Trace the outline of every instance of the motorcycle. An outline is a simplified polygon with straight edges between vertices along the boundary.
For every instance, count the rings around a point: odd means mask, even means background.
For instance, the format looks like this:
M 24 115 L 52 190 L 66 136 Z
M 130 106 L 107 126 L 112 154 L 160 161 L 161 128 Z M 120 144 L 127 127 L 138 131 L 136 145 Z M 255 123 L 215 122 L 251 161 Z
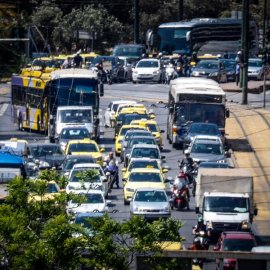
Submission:
M 186 175 L 188 179 L 189 185 L 194 184 L 194 170 L 192 166 L 190 165 L 192 164 L 187 163 L 181 164 L 179 160 L 179 166 L 180 170 L 182 170 L 185 175 Z
M 171 80 L 175 79 L 177 76 L 176 77 L 176 72 L 174 67 L 173 64 L 169 64 L 166 68 L 165 70 L 166 82 L 168 84 L 169 84 Z
M 188 187 L 184 186 L 181 186 L 181 183 L 177 183 L 179 184 L 174 184 L 171 195 L 171 207 L 172 211 L 175 207 L 178 210 L 186 209 L 189 210 L 188 198 L 187 193 L 188 195 Z
M 109 163 L 105 165 L 104 171 L 106 176 L 107 176 L 108 182 L 109 190 L 110 192 L 113 187 L 113 185 L 115 182 L 118 188 L 119 186 L 119 171 L 118 164 L 113 162 L 109 162 Z

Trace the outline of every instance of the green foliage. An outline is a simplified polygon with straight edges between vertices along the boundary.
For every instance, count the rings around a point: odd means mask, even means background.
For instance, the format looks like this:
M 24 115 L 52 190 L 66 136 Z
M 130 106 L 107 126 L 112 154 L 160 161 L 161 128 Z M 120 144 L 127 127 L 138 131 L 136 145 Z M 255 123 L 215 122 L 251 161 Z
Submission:
M 54 173 L 43 171 L 39 180 L 33 181 L 16 178 L 9 184 L 9 196 L 6 204 L 0 205 L 0 258 L 3 263 L 2 269 L 51 269 L 74 269 L 81 264 L 96 270 L 115 269 L 128 269 L 134 258 L 135 254 L 139 253 L 144 254 L 150 251 L 154 256 L 162 253 L 160 242 L 166 240 L 181 242 L 182 240 L 179 234 L 179 230 L 182 226 L 181 222 L 172 219 L 160 220 L 150 223 L 139 217 L 133 217 L 129 220 L 120 222 L 110 218 L 107 214 L 100 218 L 89 219 L 91 230 L 85 228 L 78 224 L 71 223 L 71 217 L 67 216 L 63 204 L 63 199 L 70 200 L 70 195 L 61 194 L 50 200 L 34 200 L 33 194 L 39 194 L 42 198 L 46 192 L 46 185 Z M 87 173 L 93 175 L 94 171 Z

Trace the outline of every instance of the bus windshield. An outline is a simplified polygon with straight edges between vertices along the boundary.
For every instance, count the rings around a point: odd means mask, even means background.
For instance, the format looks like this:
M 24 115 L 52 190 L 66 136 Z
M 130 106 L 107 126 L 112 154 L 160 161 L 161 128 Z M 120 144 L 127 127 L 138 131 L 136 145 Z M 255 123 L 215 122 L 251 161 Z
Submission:
M 57 79 L 53 81 L 50 85 L 49 90 L 48 89 L 51 99 L 51 105 L 55 107 L 59 106 L 76 105 L 90 105 L 94 106 L 97 104 L 96 91 L 96 80 L 92 79 L 84 78 L 65 78 L 61 79 Z
M 190 30 L 190 28 L 159 28 L 158 31 L 158 38 L 160 41 L 159 47 L 159 51 L 164 52 L 171 53 L 176 52 L 184 54 L 190 54 L 190 52 L 189 45 L 186 39 L 186 35 Z
M 204 122 L 213 123 L 217 124 L 218 127 L 224 127 L 225 125 L 225 106 L 222 104 L 211 104 L 211 106 L 208 105 L 210 104 L 190 103 L 192 104 L 186 103 L 179 103 L 175 110 L 175 115 L 174 122 L 178 124 L 183 124 L 187 122 L 187 121 L 198 122 Z

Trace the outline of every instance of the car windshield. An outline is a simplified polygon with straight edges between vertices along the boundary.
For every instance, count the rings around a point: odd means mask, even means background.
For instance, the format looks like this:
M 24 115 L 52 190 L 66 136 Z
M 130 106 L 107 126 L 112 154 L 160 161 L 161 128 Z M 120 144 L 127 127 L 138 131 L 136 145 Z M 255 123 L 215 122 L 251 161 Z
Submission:
M 159 66 L 159 65 L 157 61 L 139 61 L 136 67 L 139 68 L 158 68 Z
M 149 119 L 149 116 L 147 114 L 143 114 L 139 113 L 140 114 L 128 114 L 124 117 L 122 121 L 123 125 L 127 125 L 131 123 L 131 121 L 136 120 L 145 119 Z
M 55 144 L 56 145 L 49 145 L 31 146 L 29 147 L 30 153 L 30 155 L 34 157 L 35 158 L 47 156 L 56 156 L 63 155 L 63 153 L 59 145 Z
M 131 171 L 132 169 L 139 168 L 152 168 L 159 169 L 158 162 L 155 160 L 151 161 L 131 161 L 131 162 L 128 168 L 128 171 Z
M 104 200 L 101 194 L 97 193 L 89 193 L 85 194 L 78 194 L 83 197 L 83 202 L 81 203 L 93 204 L 104 203 Z M 73 204 L 76 201 L 72 201 Z
M 131 156 L 133 158 L 144 158 L 160 159 L 160 155 L 158 149 L 154 148 L 147 148 L 140 147 L 133 149 Z
M 138 191 L 135 196 L 134 201 L 143 202 L 166 202 L 167 200 L 165 193 L 166 192 L 160 191 Z
M 223 250 L 226 251 L 251 251 L 251 250 L 255 245 L 255 241 L 251 239 L 244 239 L 240 238 L 242 239 L 224 239 Z
M 218 62 L 210 61 L 202 61 L 204 60 L 200 61 L 196 67 L 204 69 L 217 69 L 219 68 L 219 64 Z
M 63 129 L 60 135 L 60 138 L 63 139 L 78 139 L 89 138 L 90 136 L 90 135 L 87 129 Z
M 59 191 L 59 190 L 56 185 L 55 183 L 50 183 L 47 185 L 46 192 L 47 193 L 58 193 Z
M 162 182 L 161 178 L 159 173 L 145 172 L 142 173 L 136 172 L 132 173 L 131 172 L 129 179 L 130 182 Z
M 100 170 L 92 168 L 83 168 L 79 169 L 73 170 L 69 180 L 67 181 L 72 182 L 99 182 L 99 183 L 101 182 L 100 177 L 101 173 L 102 174 Z M 96 172 L 90 177 L 89 174 L 86 178 L 84 175 L 82 175 L 86 170 L 90 171 L 92 170 Z
M 212 212 L 220 212 L 241 213 L 245 213 L 249 211 L 249 207 L 248 200 L 247 198 L 237 197 L 220 197 L 222 196 L 217 197 L 209 196 L 210 197 L 205 197 L 204 206 L 205 211 Z
M 69 152 L 98 152 L 98 149 L 96 145 L 92 143 L 74 143 L 70 144 L 69 148 Z
M 214 144 L 200 143 L 194 143 L 191 150 L 191 153 L 202 154 L 208 154 L 221 155 L 223 154 L 222 145 L 218 144 Z
M 144 131 L 139 131 L 141 130 L 135 131 L 137 130 L 131 132 L 127 132 L 125 136 L 125 140 L 131 139 L 133 136 L 142 136 L 147 137 L 145 136 L 150 137 L 152 136 L 152 133 Z
M 235 61 L 222 61 L 222 62 L 224 65 L 226 69 L 234 69 L 235 65 Z
M 220 135 L 220 133 L 217 126 L 215 125 L 196 124 L 193 124 L 190 126 L 189 133 L 197 134 L 214 135 Z
M 94 162 L 93 158 L 89 157 L 85 157 L 81 158 L 71 158 L 67 159 L 63 166 L 64 171 L 65 170 L 69 170 L 73 168 L 74 164 L 89 163 L 94 163 Z
M 253 67 L 262 67 L 262 61 L 258 60 L 256 61 L 250 61 L 248 62 L 248 66 Z
M 58 121 L 61 123 L 77 123 L 75 124 L 82 123 L 91 123 L 92 111 L 88 109 L 84 110 L 80 109 L 76 110 L 62 110 L 59 112 Z

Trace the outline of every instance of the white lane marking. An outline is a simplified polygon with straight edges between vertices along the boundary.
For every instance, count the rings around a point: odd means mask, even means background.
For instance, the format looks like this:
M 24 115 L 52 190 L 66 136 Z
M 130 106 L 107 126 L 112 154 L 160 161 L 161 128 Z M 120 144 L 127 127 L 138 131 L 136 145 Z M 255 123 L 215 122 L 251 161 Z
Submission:
M 0 116 L 4 116 L 3 115 L 8 107 L 9 104 L 5 103 L 4 103 L 1 108 L 0 111 Z

